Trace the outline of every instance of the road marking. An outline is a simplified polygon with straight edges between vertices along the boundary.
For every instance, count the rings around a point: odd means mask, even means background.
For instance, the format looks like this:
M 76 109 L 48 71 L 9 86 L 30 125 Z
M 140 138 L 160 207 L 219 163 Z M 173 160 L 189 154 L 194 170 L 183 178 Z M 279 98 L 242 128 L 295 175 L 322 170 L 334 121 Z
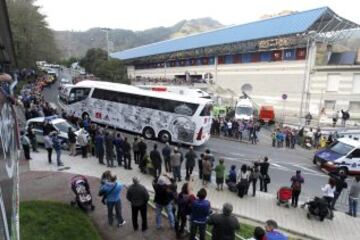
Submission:
M 297 167 L 309 172 L 316 174 L 320 174 L 320 172 L 314 170 L 298 164 L 294 165 L 294 167 Z
M 288 168 L 283 166 L 276 163 L 271 163 L 272 166 L 285 170 L 291 170 Z

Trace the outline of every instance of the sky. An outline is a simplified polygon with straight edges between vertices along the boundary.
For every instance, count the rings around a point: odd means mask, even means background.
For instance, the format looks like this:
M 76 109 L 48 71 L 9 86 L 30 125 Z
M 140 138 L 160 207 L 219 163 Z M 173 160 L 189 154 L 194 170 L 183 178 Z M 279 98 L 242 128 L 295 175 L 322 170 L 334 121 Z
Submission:
M 325 6 L 329 6 L 334 11 L 341 16 L 357 23 L 360 23 L 360 17 L 359 10 L 356 5 L 357 0 L 250 0 L 37 0 L 35 4 L 41 7 L 41 12 L 46 15 L 50 27 L 55 30 L 65 30 L 84 31 L 94 27 L 120 28 L 134 30 L 142 30 L 154 27 L 165 26 L 170 26 L 184 19 L 192 19 L 206 17 L 210 17 L 225 25 L 241 24 L 257 20 L 262 16 L 266 14 L 272 14 L 287 10 L 299 11 L 312 9 Z

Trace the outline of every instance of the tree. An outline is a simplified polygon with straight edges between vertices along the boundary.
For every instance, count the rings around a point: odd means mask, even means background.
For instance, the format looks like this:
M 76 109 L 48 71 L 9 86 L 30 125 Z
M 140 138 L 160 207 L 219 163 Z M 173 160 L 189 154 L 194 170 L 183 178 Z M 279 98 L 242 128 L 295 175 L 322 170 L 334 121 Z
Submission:
M 54 38 L 53 31 L 47 27 L 48 25 L 45 19 L 47 17 L 39 12 L 39 7 L 34 5 L 34 0 L 7 0 L 8 11 L 15 49 L 18 65 L 18 67 L 23 68 L 34 66 L 36 61 L 43 60 L 50 62 L 57 62 L 59 54 Z
M 117 82 L 122 83 L 129 84 L 129 81 L 127 77 L 126 69 L 122 61 L 115 59 L 107 59 L 107 53 L 104 49 L 94 48 L 88 50 L 86 54 L 80 61 L 80 65 L 85 68 L 86 72 L 91 73 L 100 78 L 107 81 Z

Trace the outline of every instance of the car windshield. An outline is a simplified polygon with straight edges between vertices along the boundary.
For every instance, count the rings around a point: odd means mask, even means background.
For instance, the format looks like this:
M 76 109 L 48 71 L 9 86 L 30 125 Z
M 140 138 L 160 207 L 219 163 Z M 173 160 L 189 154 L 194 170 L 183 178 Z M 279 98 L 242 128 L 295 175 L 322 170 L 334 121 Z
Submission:
M 341 142 L 337 142 L 331 146 L 330 149 L 330 150 L 343 156 L 347 155 L 354 147 L 350 145 L 349 145 Z
M 251 116 L 253 113 L 253 109 L 250 107 L 246 107 L 238 106 L 240 107 L 236 107 L 235 113 L 238 115 L 244 115 Z
M 67 122 L 65 121 L 61 122 L 59 122 L 55 124 L 54 125 L 58 131 L 62 132 L 66 132 L 64 133 L 68 132 L 69 127 L 71 127 L 73 131 L 74 131 L 78 130 L 73 126 Z

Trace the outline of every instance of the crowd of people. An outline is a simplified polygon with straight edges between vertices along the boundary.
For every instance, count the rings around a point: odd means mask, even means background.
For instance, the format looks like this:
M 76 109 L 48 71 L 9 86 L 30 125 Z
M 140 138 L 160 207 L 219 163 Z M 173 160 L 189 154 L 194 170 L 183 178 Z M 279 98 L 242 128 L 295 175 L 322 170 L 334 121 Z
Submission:
M 207 227 L 211 226 L 212 240 L 234 240 L 236 232 L 240 230 L 240 224 L 237 218 L 232 214 L 233 210 L 232 204 L 228 203 L 224 203 L 221 212 L 213 212 L 211 208 L 211 204 L 207 197 L 207 190 L 203 187 L 195 194 L 192 189 L 191 182 L 184 182 L 179 192 L 177 182 L 171 175 L 163 174 L 153 180 L 155 212 L 155 221 L 157 230 L 163 228 L 162 219 L 162 211 L 165 211 L 169 223 L 169 227 L 174 230 L 178 239 L 186 237 L 191 240 L 199 239 L 204 240 L 206 235 Z M 104 172 L 101 178 L 101 184 L 99 194 L 102 198 L 103 203 L 106 204 L 108 211 L 108 221 L 109 225 L 113 225 L 113 218 L 116 218 L 118 227 L 123 226 L 126 222 L 122 215 L 122 204 L 121 193 L 123 186 L 121 182 L 109 171 Z M 129 202 L 131 206 L 133 231 L 139 231 L 138 215 L 140 211 L 141 219 L 141 229 L 144 233 L 148 228 L 147 207 L 150 197 L 148 190 L 141 184 L 138 177 L 133 177 L 132 184 L 128 187 L 126 198 Z M 267 220 L 265 228 L 256 227 L 253 234 L 253 240 L 277 240 L 288 239 L 284 234 L 276 230 L 278 228 L 277 223 L 273 220 Z M 187 237 L 185 229 L 188 225 Z
M 237 139 L 241 141 L 247 141 L 253 144 L 257 144 L 259 140 L 258 137 L 258 132 L 260 131 L 261 127 L 260 123 L 256 121 L 248 121 L 223 118 L 214 118 L 212 122 L 211 129 L 211 134 L 215 136 L 222 136 Z

